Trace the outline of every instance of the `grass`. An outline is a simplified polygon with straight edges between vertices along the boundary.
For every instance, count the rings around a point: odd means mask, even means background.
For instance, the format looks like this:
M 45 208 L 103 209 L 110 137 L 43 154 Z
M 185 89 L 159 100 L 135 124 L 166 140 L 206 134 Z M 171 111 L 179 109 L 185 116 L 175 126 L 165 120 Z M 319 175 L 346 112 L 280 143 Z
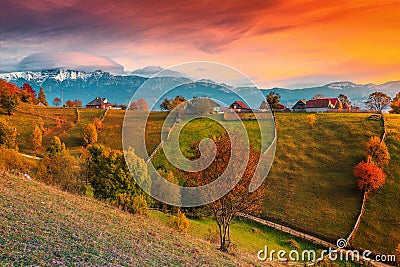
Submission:
M 196 237 L 180 233 L 166 226 L 160 221 L 145 217 L 128 214 L 98 201 L 89 198 L 72 195 L 55 189 L 37 182 L 9 175 L 0 174 L 0 266 L 29 266 L 33 265 L 54 266 L 203 266 L 254 266 L 257 262 L 253 255 L 239 254 L 234 256 L 220 252 L 215 247 Z
M 321 237 L 332 242 L 349 234 L 358 215 L 362 198 L 361 192 L 356 189 L 356 181 L 353 175 L 353 168 L 365 155 L 365 144 L 370 137 L 376 135 L 380 136 L 382 132 L 379 121 L 368 120 L 368 114 L 317 114 L 317 121 L 313 128 L 305 123 L 307 114 L 291 114 L 277 113 L 277 119 L 278 141 L 276 153 L 272 168 L 267 178 L 268 188 L 264 208 L 264 217 Z
M 379 190 L 371 194 L 367 200 L 366 209 L 359 230 L 356 235 L 353 243 L 358 247 L 372 249 L 376 252 L 390 254 L 394 254 L 396 246 L 400 243 L 400 193 L 400 115 L 387 114 L 387 125 L 388 133 L 386 141 L 391 157 L 389 164 L 385 169 L 387 176 L 385 185 Z
M 349 234 L 358 215 L 363 195 L 356 189 L 356 181 L 353 175 L 353 167 L 365 156 L 364 145 L 371 136 L 381 135 L 380 121 L 368 120 L 368 114 L 317 114 L 317 121 L 314 128 L 306 124 L 306 114 L 293 114 L 277 113 L 276 118 L 277 122 L 278 140 L 275 158 L 271 171 L 267 179 L 268 187 L 263 213 L 263 217 L 312 234 L 333 242 Z M 207 137 L 223 130 L 221 126 L 209 119 L 198 119 L 190 122 L 181 130 L 179 138 L 181 150 L 185 156 L 190 155 L 189 144 Z M 185 174 L 170 164 L 161 150 L 152 161 L 155 166 L 173 171 L 182 184 L 185 179 Z M 255 147 L 260 147 L 259 129 L 254 121 L 244 121 L 249 134 L 249 138 Z

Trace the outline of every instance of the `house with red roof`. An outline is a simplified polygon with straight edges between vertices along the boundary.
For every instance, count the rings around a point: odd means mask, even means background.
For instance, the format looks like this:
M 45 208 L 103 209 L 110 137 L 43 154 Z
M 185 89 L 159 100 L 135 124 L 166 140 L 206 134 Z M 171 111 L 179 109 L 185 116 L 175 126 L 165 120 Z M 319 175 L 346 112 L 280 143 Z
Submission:
M 252 109 L 247 106 L 244 102 L 240 101 L 236 101 L 230 105 L 229 108 L 236 112 L 242 112 L 251 111 Z
M 306 112 L 326 112 L 330 109 L 334 109 L 338 101 L 339 101 L 338 98 L 322 98 L 318 99 L 314 99 L 306 101 Z
M 87 104 L 86 103 L 86 108 L 104 109 L 110 109 L 112 106 L 112 104 L 108 102 L 108 100 L 109 99 L 105 98 L 96 97 L 96 98 Z

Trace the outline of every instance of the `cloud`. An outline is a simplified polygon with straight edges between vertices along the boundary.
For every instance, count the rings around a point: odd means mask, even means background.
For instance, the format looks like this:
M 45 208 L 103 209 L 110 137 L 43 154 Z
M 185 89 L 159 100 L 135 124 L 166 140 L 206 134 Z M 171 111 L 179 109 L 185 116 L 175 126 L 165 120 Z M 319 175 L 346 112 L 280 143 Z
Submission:
M 29 70 L 34 71 L 46 69 L 59 68 L 68 69 L 79 70 L 87 72 L 91 72 L 97 70 L 101 70 L 113 73 L 122 73 L 124 69 L 121 65 L 110 59 L 102 56 L 88 54 L 84 53 L 76 52 L 52 52 L 50 53 L 37 53 L 29 56 L 20 61 L 16 68 L 19 70 Z
M 167 69 L 165 69 L 159 66 L 146 66 L 146 67 L 132 71 L 131 74 L 132 74 L 145 77 L 150 77 L 158 73 L 160 73 L 156 76 L 162 77 L 160 76 L 166 77 L 164 76 L 173 77 L 184 77 L 184 74 L 181 73 L 173 70 Z

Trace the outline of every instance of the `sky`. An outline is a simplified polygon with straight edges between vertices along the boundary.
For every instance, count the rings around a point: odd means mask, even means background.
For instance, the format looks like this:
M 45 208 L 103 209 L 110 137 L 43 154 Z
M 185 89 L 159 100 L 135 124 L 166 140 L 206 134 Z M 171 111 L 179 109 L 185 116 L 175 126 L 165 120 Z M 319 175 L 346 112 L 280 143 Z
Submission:
M 92 0 L 80 1 L 50 0 L 46 1 L 2 0 L 0 15 L 0 71 L 12 71 L 24 67 L 35 58 L 35 66 L 42 64 L 35 54 L 40 53 L 48 64 L 48 58 L 42 55 L 50 54 L 53 60 L 70 63 L 74 57 L 54 59 L 54 55 L 65 56 L 63 52 L 80 53 L 78 59 L 86 62 L 92 60 L 93 64 L 109 62 L 115 70 L 128 72 L 148 66 L 160 66 L 164 68 L 189 61 L 214 61 L 231 66 L 241 71 L 263 87 L 272 87 L 276 86 L 294 88 L 325 84 L 330 82 L 347 80 L 359 83 L 381 83 L 400 79 L 400 1 L 342 1 L 268 0 L 226 1 L 148 0 L 144 1 L 126 0 Z

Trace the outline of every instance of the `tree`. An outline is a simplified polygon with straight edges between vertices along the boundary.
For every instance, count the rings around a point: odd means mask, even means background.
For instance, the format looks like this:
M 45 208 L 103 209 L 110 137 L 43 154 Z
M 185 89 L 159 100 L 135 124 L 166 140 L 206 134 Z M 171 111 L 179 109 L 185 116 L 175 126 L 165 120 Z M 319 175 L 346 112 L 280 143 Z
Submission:
M 4 92 L 0 92 L 0 108 L 2 108 L 8 115 L 12 115 L 14 110 L 18 107 L 20 101 L 18 96 L 15 94 L 11 94 L 13 93 L 2 91 Z
M 165 99 L 160 105 L 161 110 L 169 111 L 172 110 L 172 103 L 170 99 L 166 98 Z
M 98 135 L 96 127 L 93 123 L 87 124 L 83 131 L 83 141 L 85 145 L 93 144 L 97 142 L 98 138 Z
M 391 107 L 390 113 L 400 114 L 400 92 L 398 93 L 397 93 L 392 102 L 390 107 Z
M 33 151 L 37 151 L 41 148 L 42 144 L 42 132 L 39 126 L 37 125 L 36 125 L 32 133 L 31 138 L 32 147 Z
M 136 101 L 134 101 L 130 103 L 129 109 L 132 110 L 138 110 L 138 105 Z
M 372 162 L 366 162 L 362 161 L 355 167 L 354 172 L 354 176 L 358 179 L 357 184 L 358 188 L 367 194 L 378 189 L 383 186 L 385 182 L 386 176 L 382 169 L 378 166 Z
M 34 103 L 38 100 L 36 98 L 36 94 L 35 90 L 33 90 L 32 86 L 27 83 L 24 83 L 21 88 L 20 94 L 21 96 L 21 101 L 27 103 Z
M 98 129 L 102 128 L 102 120 L 100 120 L 97 116 L 93 121 L 94 126 L 95 124 L 96 130 L 100 130 Z
M 232 165 L 232 168 L 226 169 L 231 158 L 243 158 L 242 152 L 246 148 L 231 150 L 231 141 L 228 135 L 221 136 L 213 136 L 211 137 L 216 145 L 217 153 L 213 162 L 205 170 L 189 174 L 194 178 L 188 180 L 187 185 L 191 187 L 193 182 L 196 186 L 201 186 L 209 183 L 215 180 L 226 170 L 229 172 L 227 176 L 240 178 L 236 186 L 223 197 L 207 205 L 208 206 L 218 226 L 219 231 L 220 247 L 220 251 L 228 251 L 231 242 L 230 233 L 230 226 L 232 219 L 236 216 L 238 212 L 258 212 L 265 196 L 265 192 L 266 186 L 264 182 L 256 191 L 249 192 L 249 186 L 257 167 L 259 156 L 258 152 L 251 148 L 248 162 L 240 162 Z M 198 148 L 198 142 L 192 146 L 196 149 L 194 158 L 199 158 L 201 154 Z M 239 147 L 246 144 L 238 143 Z M 237 140 L 233 135 L 231 140 Z M 244 172 L 241 171 L 244 166 L 245 168 Z M 204 154 L 208 151 L 202 151 Z
M 137 100 L 137 104 L 139 112 L 140 111 L 148 111 L 149 109 L 148 110 L 148 105 L 146 101 L 144 100 L 146 99 L 141 98 Z
M 7 121 L 1 118 L 0 119 L 0 146 L 4 146 L 5 148 L 16 149 L 18 148 L 16 141 L 17 132 L 7 123 Z
M 102 145 L 96 144 L 88 146 L 89 156 L 87 159 L 88 175 L 91 184 L 94 190 L 94 197 L 105 200 L 114 201 L 118 199 L 122 199 L 121 196 L 124 196 L 128 203 L 125 205 L 131 205 L 132 196 L 143 195 L 143 191 L 137 184 L 128 168 L 127 162 L 131 165 L 131 169 L 135 178 L 144 181 L 150 181 L 147 171 L 147 166 L 143 159 L 140 158 L 135 155 L 133 150 L 128 151 L 127 160 L 125 160 L 124 153 L 118 150 L 113 150 Z
M 52 156 L 59 153 L 64 153 L 66 152 L 66 148 L 64 143 L 62 143 L 60 138 L 57 136 L 53 136 L 53 137 L 50 143 L 49 147 L 47 147 L 46 152 L 51 156 Z
M 172 100 L 171 100 L 167 98 L 160 104 L 160 108 L 163 110 L 167 110 L 170 111 L 174 109 L 180 105 L 181 104 L 187 102 L 187 100 L 185 97 L 181 96 L 177 96 Z
M 186 108 L 186 113 L 190 114 L 201 115 L 210 114 L 212 111 L 214 107 L 218 107 L 219 105 L 213 100 L 209 98 L 203 97 L 199 98 L 194 98 L 190 100 Z
M 62 101 L 61 100 L 61 99 L 57 97 L 53 99 L 53 105 L 58 106 L 60 105 Z
M 272 91 L 267 95 L 266 99 L 269 105 L 272 109 L 278 109 L 280 108 L 279 104 L 280 100 L 280 95 Z
M 315 114 L 309 114 L 308 116 L 307 114 L 306 120 L 307 124 L 311 126 L 312 127 L 313 127 L 317 119 Z
M 381 141 L 380 137 L 375 136 L 370 138 L 366 145 L 366 149 L 369 156 L 370 155 L 373 162 L 377 164 L 380 168 L 383 168 L 388 165 L 388 163 L 390 159 L 390 154 L 386 145 L 384 141 Z
M 391 98 L 387 95 L 385 93 L 379 92 L 375 92 L 370 94 L 368 100 L 366 101 L 365 102 L 368 108 L 372 110 L 376 110 L 380 111 L 382 110 L 390 104 Z
M 345 106 L 349 107 L 351 103 L 351 102 L 346 95 L 342 94 L 341 93 L 338 97 L 339 100 L 342 104 L 343 108 L 347 109 L 345 107 Z
M 42 103 L 46 106 L 48 106 L 48 101 L 47 103 L 46 95 L 45 95 L 43 87 L 40 87 L 38 97 L 38 101 Z
M 81 108 L 80 107 L 84 106 L 82 104 L 82 100 L 76 99 L 73 101 L 75 105 L 75 107 Z

